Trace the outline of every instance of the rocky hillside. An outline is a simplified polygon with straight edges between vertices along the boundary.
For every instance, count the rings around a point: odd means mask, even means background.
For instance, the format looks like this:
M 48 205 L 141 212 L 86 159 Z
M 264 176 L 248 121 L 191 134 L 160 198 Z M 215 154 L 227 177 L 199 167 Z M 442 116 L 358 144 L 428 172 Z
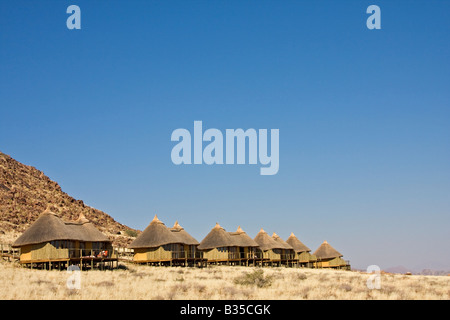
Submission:
M 76 200 L 61 190 L 61 187 L 55 182 L 51 180 L 42 172 L 33 167 L 22 164 L 4 153 L 0 152 L 0 235 L 15 233 L 21 233 L 33 223 L 44 210 L 49 207 L 53 212 L 58 213 L 63 220 L 76 220 L 79 216 L 81 212 L 100 230 L 110 237 L 116 246 L 125 246 L 133 240 L 129 235 L 135 235 L 137 231 L 130 228 L 116 221 L 109 215 L 101 211 L 85 205 L 82 200 Z

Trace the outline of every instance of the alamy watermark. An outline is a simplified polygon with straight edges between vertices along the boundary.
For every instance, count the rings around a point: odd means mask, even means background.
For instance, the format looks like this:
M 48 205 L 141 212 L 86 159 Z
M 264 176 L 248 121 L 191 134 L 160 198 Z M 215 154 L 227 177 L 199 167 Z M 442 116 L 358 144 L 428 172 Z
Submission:
M 366 272 L 370 274 L 370 275 L 366 282 L 367 288 L 372 290 L 375 289 L 381 289 L 381 270 L 379 266 L 375 265 L 370 265 L 369 267 L 368 265 Z
M 70 265 L 67 270 L 67 272 L 69 276 L 66 282 L 66 285 L 69 290 L 77 290 L 81 289 L 81 271 L 79 267 L 75 265 Z
M 66 25 L 69 30 L 77 29 L 77 30 L 81 29 L 81 10 L 79 6 L 75 5 L 71 5 L 67 8 L 66 13 L 71 15 L 66 19 Z
M 81 30 L 81 8 L 77 5 L 71 5 L 67 7 L 66 13 L 71 15 L 66 19 L 66 25 L 69 30 Z M 366 14 L 371 14 L 366 21 L 366 25 L 369 30 L 381 29 L 381 10 L 379 6 L 375 5 L 370 5 L 366 10 Z
M 260 168 L 260 175 L 276 175 L 279 169 L 279 129 L 270 129 L 270 156 L 268 150 L 268 129 L 262 129 L 256 130 L 251 128 L 244 131 L 243 129 L 225 129 L 225 149 L 224 146 L 224 134 L 219 130 L 214 128 L 208 129 L 203 132 L 203 125 L 202 121 L 194 121 L 193 138 L 189 130 L 182 128 L 177 129 L 172 132 L 171 141 L 177 141 L 171 152 L 171 159 L 173 163 L 177 165 L 186 164 L 205 164 L 209 165 L 216 164 L 235 164 L 236 157 L 236 164 L 246 164 L 246 154 L 248 154 L 248 164 L 255 164 L 259 163 L 264 166 Z M 203 147 L 203 142 L 208 142 L 207 146 Z
M 366 25 L 369 30 L 380 29 L 381 29 L 381 10 L 379 6 L 375 5 L 371 5 L 367 8 L 366 13 L 368 14 L 372 14 L 367 18 Z

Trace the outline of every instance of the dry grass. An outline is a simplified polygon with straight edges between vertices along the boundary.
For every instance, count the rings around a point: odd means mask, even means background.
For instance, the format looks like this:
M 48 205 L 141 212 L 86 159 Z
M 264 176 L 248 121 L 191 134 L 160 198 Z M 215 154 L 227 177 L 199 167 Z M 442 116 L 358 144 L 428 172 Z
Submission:
M 207 299 L 249 299 L 253 300 L 268 299 L 364 299 L 450 299 L 450 277 L 440 276 L 425 276 L 381 275 L 381 290 L 370 290 L 365 286 L 369 275 L 357 272 L 330 270 L 283 268 L 261 268 L 216 266 L 201 269 L 189 268 L 151 267 L 127 264 L 116 270 L 110 271 L 82 271 L 81 276 L 81 290 L 68 289 L 66 284 L 69 274 L 65 271 L 30 270 L 1 260 L 0 265 L 0 300 L 19 299 L 83 299 L 87 300 L 104 299 L 155 299 L 159 300 L 184 299 L 202 300 Z

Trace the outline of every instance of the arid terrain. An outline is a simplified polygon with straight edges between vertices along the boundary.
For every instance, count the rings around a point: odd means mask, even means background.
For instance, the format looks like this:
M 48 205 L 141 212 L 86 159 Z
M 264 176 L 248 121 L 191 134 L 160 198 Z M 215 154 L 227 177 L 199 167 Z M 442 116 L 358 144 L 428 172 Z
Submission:
M 199 300 L 210 299 L 246 299 L 255 300 L 278 299 L 359 299 L 450 299 L 450 277 L 444 276 L 402 275 L 381 273 L 380 289 L 368 289 L 367 281 L 371 275 L 355 271 L 346 271 L 276 267 L 272 268 L 262 268 L 227 266 L 213 266 L 205 268 L 157 267 L 142 266 L 121 262 L 118 269 L 105 271 L 97 270 L 84 271 L 80 273 L 80 289 L 75 289 L 68 284 L 71 274 L 66 271 L 29 269 L 22 267 L 16 262 L 10 262 L 0 258 L 0 300 L 23 299 L 81 299 L 85 300 L 106 299 L 151 299 L 158 300 L 191 299 Z M 50 208 L 65 220 L 75 220 L 81 213 L 110 238 L 115 246 L 125 246 L 131 242 L 139 232 L 119 223 L 106 213 L 88 206 L 64 193 L 58 184 L 33 167 L 22 164 L 9 156 L 0 152 L 0 243 L 11 244 L 29 227 L 46 208 Z
M 110 238 L 116 246 L 126 246 L 134 239 L 128 235 L 136 235 L 139 231 L 128 227 L 116 221 L 108 214 L 100 210 L 85 205 L 82 200 L 75 199 L 62 191 L 58 183 L 51 180 L 41 171 L 33 167 L 21 163 L 0 151 L 0 242 L 10 243 L 32 224 L 45 209 L 49 208 L 63 219 L 69 221 L 77 219 L 81 213 Z
M 80 289 L 68 289 L 67 283 L 72 274 L 66 271 L 51 270 L 51 271 L 22 268 L 16 263 L 0 261 L 0 299 L 80 299 L 85 300 L 108 299 L 120 300 L 125 299 L 148 299 L 161 300 L 184 299 L 195 300 L 218 299 L 248 299 L 253 300 L 280 299 L 284 300 L 319 299 L 359 300 L 374 299 L 395 299 L 406 300 L 429 299 L 450 299 L 450 276 L 429 276 L 381 274 L 380 289 L 368 289 L 367 284 L 370 275 L 354 271 L 346 271 L 276 267 L 272 268 L 260 268 L 225 266 L 214 266 L 206 268 L 154 267 L 121 263 L 118 270 L 96 270 L 84 271 L 80 273 Z

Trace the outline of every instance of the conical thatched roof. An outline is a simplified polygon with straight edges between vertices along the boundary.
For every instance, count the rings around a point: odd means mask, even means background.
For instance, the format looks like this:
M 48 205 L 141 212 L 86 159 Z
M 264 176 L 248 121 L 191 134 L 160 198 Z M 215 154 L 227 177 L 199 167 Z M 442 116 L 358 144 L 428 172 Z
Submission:
M 343 255 L 340 253 L 330 245 L 329 245 L 327 241 L 324 241 L 320 246 L 314 253 L 315 256 L 319 259 L 330 259 L 338 257 L 342 257 Z
M 249 236 L 247 234 L 243 229 L 239 226 L 236 232 L 229 232 L 230 236 L 231 236 L 234 243 L 234 246 L 241 247 L 258 247 L 259 245 Z
M 178 238 L 162 223 L 158 218 L 156 214 L 154 218 L 148 226 L 128 247 L 133 249 L 142 248 L 147 248 L 158 247 L 167 244 L 176 243 L 180 243 Z
M 299 252 L 297 253 L 304 252 L 309 252 L 312 250 L 305 245 L 292 233 L 291 234 L 287 240 L 285 241 L 294 248 L 295 252 Z
M 283 246 L 283 249 L 286 249 L 293 250 L 293 247 L 286 242 L 282 239 L 274 232 L 272 236 L 273 239 L 278 243 Z
M 101 232 L 81 214 L 77 220 L 72 222 L 65 222 L 54 213 L 46 209 L 38 218 L 13 244 L 14 247 L 18 247 L 33 244 L 43 243 L 58 240 L 68 240 L 90 242 L 112 242 L 109 238 Z
M 178 238 L 179 243 L 180 243 L 188 245 L 199 245 L 199 242 L 188 233 L 184 230 L 184 228 L 179 225 L 178 221 L 176 221 L 174 225 L 170 230 L 173 234 L 174 236 Z
M 234 246 L 234 242 L 232 238 L 229 233 L 224 230 L 217 222 L 214 228 L 213 227 L 206 237 L 200 242 L 198 249 L 202 250 L 206 250 L 221 247 L 229 247 Z
M 276 241 L 271 237 L 262 229 L 261 229 L 254 239 L 254 241 L 258 244 L 262 251 L 265 251 L 273 249 L 284 249 L 284 246 L 279 243 Z

